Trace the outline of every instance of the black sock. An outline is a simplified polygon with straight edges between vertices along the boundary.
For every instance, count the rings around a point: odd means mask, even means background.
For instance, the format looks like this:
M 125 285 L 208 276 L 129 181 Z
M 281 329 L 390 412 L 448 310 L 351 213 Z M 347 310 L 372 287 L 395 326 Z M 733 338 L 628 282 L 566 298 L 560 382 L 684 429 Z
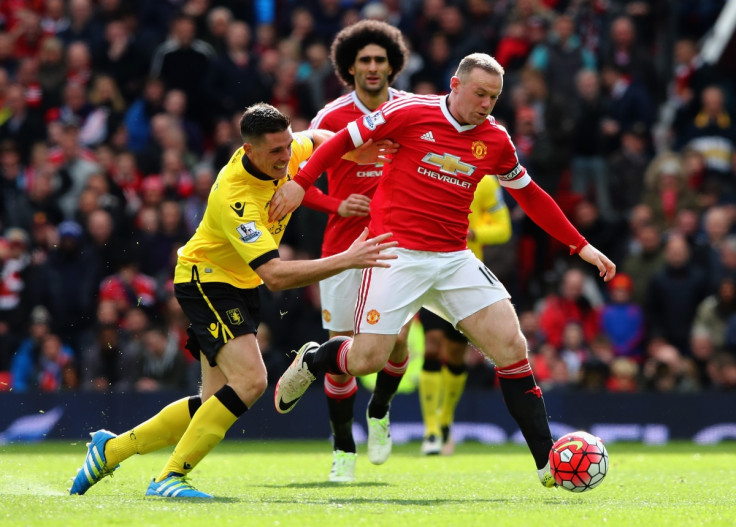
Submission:
M 403 377 L 403 374 L 399 376 L 390 374 L 383 370 L 377 372 L 376 383 L 373 394 L 368 405 L 368 417 L 381 419 L 386 415 L 389 410 L 390 403 L 397 391 L 400 382 Z
M 423 368 L 422 366 L 423 371 L 436 372 L 440 372 L 442 368 L 442 362 L 438 359 L 429 359 L 425 358 L 423 364 Z
M 541 389 L 537 386 L 533 374 L 517 378 L 498 377 L 506 405 L 510 413 L 517 423 L 527 443 L 536 463 L 537 469 L 541 469 L 547 464 L 550 451 L 553 443 L 547 417 L 546 409 L 542 395 Z
M 462 375 L 463 374 L 467 372 L 467 366 L 463 363 L 464 364 L 455 365 L 447 363 L 446 367 L 449 371 L 451 373 L 456 376 Z
M 322 344 L 316 351 L 305 354 L 304 359 L 311 373 L 316 376 L 326 373 L 341 374 L 348 373 L 341 370 L 338 365 L 338 351 L 343 344 L 352 338 L 344 336 L 336 336 Z
M 354 453 L 357 451 L 352 431 L 354 412 L 354 403 L 357 395 L 353 394 L 346 398 L 339 399 L 327 396 L 328 407 L 330 419 L 330 424 L 333 434 L 333 449 Z

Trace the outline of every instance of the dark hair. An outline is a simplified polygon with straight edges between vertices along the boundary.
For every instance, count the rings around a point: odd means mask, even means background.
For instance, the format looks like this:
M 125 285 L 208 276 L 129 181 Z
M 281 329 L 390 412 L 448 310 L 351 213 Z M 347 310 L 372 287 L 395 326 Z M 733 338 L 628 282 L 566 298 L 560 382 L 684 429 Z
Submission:
M 331 47 L 330 54 L 332 63 L 338 77 L 347 87 L 354 87 L 354 76 L 348 72 L 354 63 L 359 50 L 370 44 L 375 44 L 385 49 L 387 53 L 387 58 L 392 71 L 388 78 L 390 84 L 404 67 L 407 61 L 409 53 L 401 32 L 396 28 L 384 22 L 376 20 L 363 20 L 345 28 L 336 35 Z
M 287 129 L 290 125 L 290 119 L 279 111 L 274 107 L 265 103 L 257 103 L 247 108 L 241 118 L 240 123 L 240 130 L 243 141 L 247 143 L 252 143 L 269 133 L 278 133 Z

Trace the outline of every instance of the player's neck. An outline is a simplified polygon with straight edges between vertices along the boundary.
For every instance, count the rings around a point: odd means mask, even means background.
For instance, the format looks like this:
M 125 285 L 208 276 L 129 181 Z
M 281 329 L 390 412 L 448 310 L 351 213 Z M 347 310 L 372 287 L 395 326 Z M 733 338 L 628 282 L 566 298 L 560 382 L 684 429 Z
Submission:
M 453 110 L 452 103 L 452 93 L 450 93 L 447 98 L 447 108 L 452 117 L 461 125 L 463 126 L 468 123 L 464 123 L 459 117 Z
M 368 109 L 372 111 L 378 108 L 380 105 L 389 100 L 389 95 L 388 86 L 386 88 L 377 93 L 370 93 L 356 88 L 355 92 L 358 98 Z

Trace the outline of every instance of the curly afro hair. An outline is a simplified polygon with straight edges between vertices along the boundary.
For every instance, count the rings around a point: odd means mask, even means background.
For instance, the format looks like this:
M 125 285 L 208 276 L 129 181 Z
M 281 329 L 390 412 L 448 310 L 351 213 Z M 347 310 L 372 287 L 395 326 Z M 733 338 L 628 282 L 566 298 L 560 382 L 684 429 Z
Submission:
M 359 50 L 370 44 L 378 45 L 386 50 L 388 61 L 391 67 L 392 71 L 388 78 L 389 85 L 405 66 L 409 53 L 402 34 L 398 29 L 384 22 L 373 20 L 363 20 L 345 28 L 337 34 L 332 44 L 330 53 L 333 66 L 339 79 L 348 87 L 354 87 L 354 76 L 348 71 L 354 63 Z

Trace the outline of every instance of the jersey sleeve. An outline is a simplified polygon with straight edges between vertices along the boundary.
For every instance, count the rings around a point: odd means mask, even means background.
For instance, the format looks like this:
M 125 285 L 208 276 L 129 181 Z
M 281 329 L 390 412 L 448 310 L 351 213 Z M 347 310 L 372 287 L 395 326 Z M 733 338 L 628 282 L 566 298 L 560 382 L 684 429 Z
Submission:
M 249 265 L 255 260 L 272 251 L 278 256 L 278 244 L 269 231 L 265 222 L 264 205 L 258 201 L 244 200 L 245 204 L 241 215 L 236 214 L 229 206 L 220 206 L 222 230 L 228 241 L 245 263 Z M 238 270 L 229 270 L 234 273 Z
M 314 151 L 314 145 L 310 133 L 301 132 L 293 134 L 292 149 L 292 154 L 289 163 L 288 174 L 295 174 L 300 166 L 310 158 Z
M 404 120 L 404 116 L 407 112 L 401 110 L 403 101 L 396 101 L 385 104 L 380 108 L 372 113 L 355 120 L 346 126 L 353 144 L 356 148 L 362 145 L 370 138 L 377 140 L 390 137 L 401 127 Z
M 336 214 L 342 202 L 343 201 L 339 199 L 324 193 L 321 189 L 313 185 L 311 185 L 306 191 L 305 195 L 302 201 L 302 205 L 314 210 L 330 214 Z
M 506 139 L 497 163 L 495 174 L 501 186 L 511 189 L 519 189 L 524 187 L 530 183 L 531 179 L 526 170 L 520 163 L 515 148 L 507 131 L 503 127 L 499 127 L 505 134 Z

